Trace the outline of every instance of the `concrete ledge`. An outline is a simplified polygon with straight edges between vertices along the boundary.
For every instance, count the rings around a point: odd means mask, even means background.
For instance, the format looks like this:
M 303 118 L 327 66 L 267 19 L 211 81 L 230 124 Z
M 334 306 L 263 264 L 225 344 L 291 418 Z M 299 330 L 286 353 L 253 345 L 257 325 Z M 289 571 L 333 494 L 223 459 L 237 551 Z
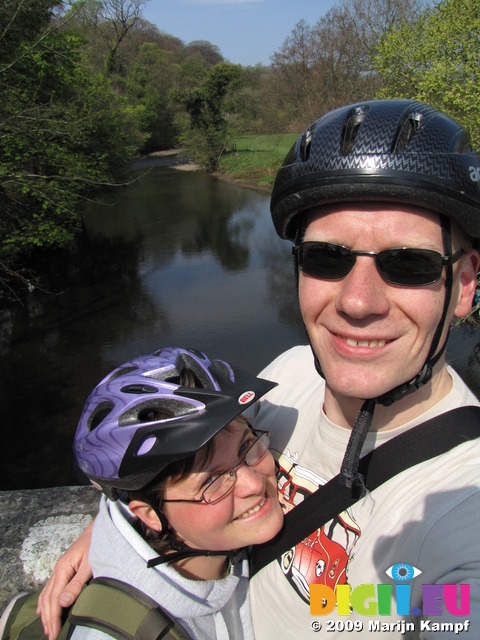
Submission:
M 65 487 L 32 490 L 6 491 L 0 492 L 0 615 L 13 597 L 23 591 L 32 591 L 43 585 L 47 580 L 56 561 L 90 522 L 97 510 L 100 493 L 91 486 Z

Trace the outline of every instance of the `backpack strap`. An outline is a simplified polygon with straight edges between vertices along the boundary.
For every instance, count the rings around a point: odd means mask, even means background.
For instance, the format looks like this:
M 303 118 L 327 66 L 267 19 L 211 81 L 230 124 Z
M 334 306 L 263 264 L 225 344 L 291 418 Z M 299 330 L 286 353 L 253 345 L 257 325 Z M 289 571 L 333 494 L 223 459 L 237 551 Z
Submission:
M 9 603 L 0 620 L 1 640 L 31 640 L 44 638 L 42 622 L 36 611 L 40 590 L 32 593 L 22 593 Z
M 62 629 L 62 633 L 58 640 L 65 640 L 69 638 L 75 626 L 82 626 L 97 629 L 119 640 L 192 640 L 187 632 L 156 602 L 144 593 L 131 585 L 116 579 L 104 577 L 99 577 L 92 580 L 81 593 L 71 609 L 67 624 Z
M 435 417 L 393 438 L 360 459 L 359 471 L 363 474 L 367 491 L 371 492 L 398 474 L 410 467 L 443 454 L 461 443 L 480 437 L 480 406 L 466 406 L 457 408 Z M 285 516 L 282 530 L 271 540 L 261 545 L 254 545 L 251 550 L 250 559 L 250 576 L 252 576 L 327 522 L 360 500 L 363 496 L 346 487 L 339 474 L 313 492 Z

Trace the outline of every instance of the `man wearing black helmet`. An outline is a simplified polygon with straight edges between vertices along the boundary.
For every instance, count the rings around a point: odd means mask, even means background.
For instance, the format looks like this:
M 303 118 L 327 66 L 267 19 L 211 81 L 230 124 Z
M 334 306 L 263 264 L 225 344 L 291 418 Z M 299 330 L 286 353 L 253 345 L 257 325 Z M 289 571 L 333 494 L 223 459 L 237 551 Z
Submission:
M 452 317 L 466 316 L 471 309 L 480 257 L 475 247 L 480 236 L 480 160 L 463 129 L 444 114 L 416 101 L 373 101 L 344 107 L 323 116 L 301 135 L 278 172 L 271 203 L 273 221 L 280 236 L 292 241 L 300 307 L 311 344 L 283 354 L 261 374 L 279 385 L 259 402 L 254 427 L 270 430 L 279 466 L 279 489 L 287 514 L 278 552 L 272 556 L 268 542 L 254 553 L 251 604 L 257 640 L 342 636 L 349 632 L 359 638 L 427 638 L 456 637 L 464 632 L 480 638 L 480 510 L 479 441 L 466 433 L 466 417 L 458 408 L 473 407 L 474 436 L 478 432 L 477 399 L 445 361 L 445 346 Z M 320 520 L 321 501 L 312 508 L 310 494 L 325 495 L 321 486 L 333 479 L 329 500 L 334 504 L 328 517 Z M 363 459 L 373 450 L 389 462 L 374 478 Z M 301 521 L 313 519 L 312 525 L 284 544 L 294 516 Z M 440 417 L 453 410 L 446 418 L 447 429 L 438 425 Z M 460 433 L 465 442 L 448 440 Z M 383 452 L 392 444 L 388 459 Z
M 451 321 L 471 311 L 480 259 L 475 246 L 480 234 L 480 191 L 476 173 L 480 164 L 464 130 L 447 116 L 421 103 L 406 101 L 373 101 L 337 109 L 316 121 L 298 140 L 279 171 L 272 196 L 272 215 L 278 235 L 292 241 L 300 307 L 311 346 L 297 347 L 280 356 L 261 374 L 280 383 L 258 406 L 255 426 L 269 425 L 280 466 L 279 487 L 292 512 L 306 496 L 338 474 L 338 494 L 348 493 L 353 501 L 333 512 L 339 516 L 316 522 L 308 532 L 304 530 L 290 547 L 283 548 L 250 580 L 255 633 L 259 639 L 285 637 L 285 628 L 296 637 L 332 637 L 350 631 L 365 639 L 381 631 L 384 637 L 451 637 L 467 630 L 480 638 L 480 543 L 478 539 L 480 496 L 480 440 L 452 444 L 449 451 L 436 456 L 432 446 L 444 438 L 434 423 L 430 442 L 415 435 L 413 428 L 450 410 L 480 403 L 445 361 L 445 346 Z M 410 449 L 398 446 L 398 458 L 422 447 L 428 459 L 398 473 L 372 490 L 369 475 L 358 459 L 399 435 L 411 432 Z M 453 413 L 447 426 L 452 433 L 462 427 L 463 418 Z M 259 550 L 256 555 L 261 567 L 265 562 Z

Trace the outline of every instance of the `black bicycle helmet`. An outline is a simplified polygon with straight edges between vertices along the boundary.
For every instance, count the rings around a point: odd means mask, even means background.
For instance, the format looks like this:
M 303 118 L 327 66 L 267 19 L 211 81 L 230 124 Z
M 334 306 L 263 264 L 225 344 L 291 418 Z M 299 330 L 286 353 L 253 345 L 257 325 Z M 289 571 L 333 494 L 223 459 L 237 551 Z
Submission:
M 294 240 L 299 223 L 299 214 L 313 207 L 345 201 L 378 201 L 394 203 L 399 202 L 422 207 L 445 215 L 456 221 L 469 237 L 480 238 L 480 157 L 472 149 L 469 135 L 461 125 L 440 111 L 420 102 L 407 100 L 379 100 L 359 103 L 337 109 L 316 120 L 298 139 L 290 151 L 277 175 L 272 194 L 271 205 L 272 218 L 278 234 L 283 238 Z
M 166 466 L 175 461 L 190 456 L 200 449 L 231 421 L 277 384 L 251 375 L 218 360 L 211 360 L 204 354 L 194 349 L 164 348 L 149 355 L 139 357 L 120 366 L 98 384 L 88 398 L 78 424 L 73 447 L 78 466 L 91 481 L 113 499 L 118 498 L 118 490 L 139 490 L 151 483 Z M 186 372 L 196 377 L 196 388 L 180 385 L 180 376 Z

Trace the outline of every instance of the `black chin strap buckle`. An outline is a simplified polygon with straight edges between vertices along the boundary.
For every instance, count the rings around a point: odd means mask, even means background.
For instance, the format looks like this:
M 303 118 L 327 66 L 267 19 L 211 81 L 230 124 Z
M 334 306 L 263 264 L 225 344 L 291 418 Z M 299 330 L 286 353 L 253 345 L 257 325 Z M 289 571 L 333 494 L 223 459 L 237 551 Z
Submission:
M 432 377 L 433 368 L 430 362 L 425 364 L 423 368 L 417 376 L 411 380 L 397 387 L 377 398 L 377 402 L 385 406 L 390 406 L 395 402 L 416 391 L 421 386 L 429 382 Z

